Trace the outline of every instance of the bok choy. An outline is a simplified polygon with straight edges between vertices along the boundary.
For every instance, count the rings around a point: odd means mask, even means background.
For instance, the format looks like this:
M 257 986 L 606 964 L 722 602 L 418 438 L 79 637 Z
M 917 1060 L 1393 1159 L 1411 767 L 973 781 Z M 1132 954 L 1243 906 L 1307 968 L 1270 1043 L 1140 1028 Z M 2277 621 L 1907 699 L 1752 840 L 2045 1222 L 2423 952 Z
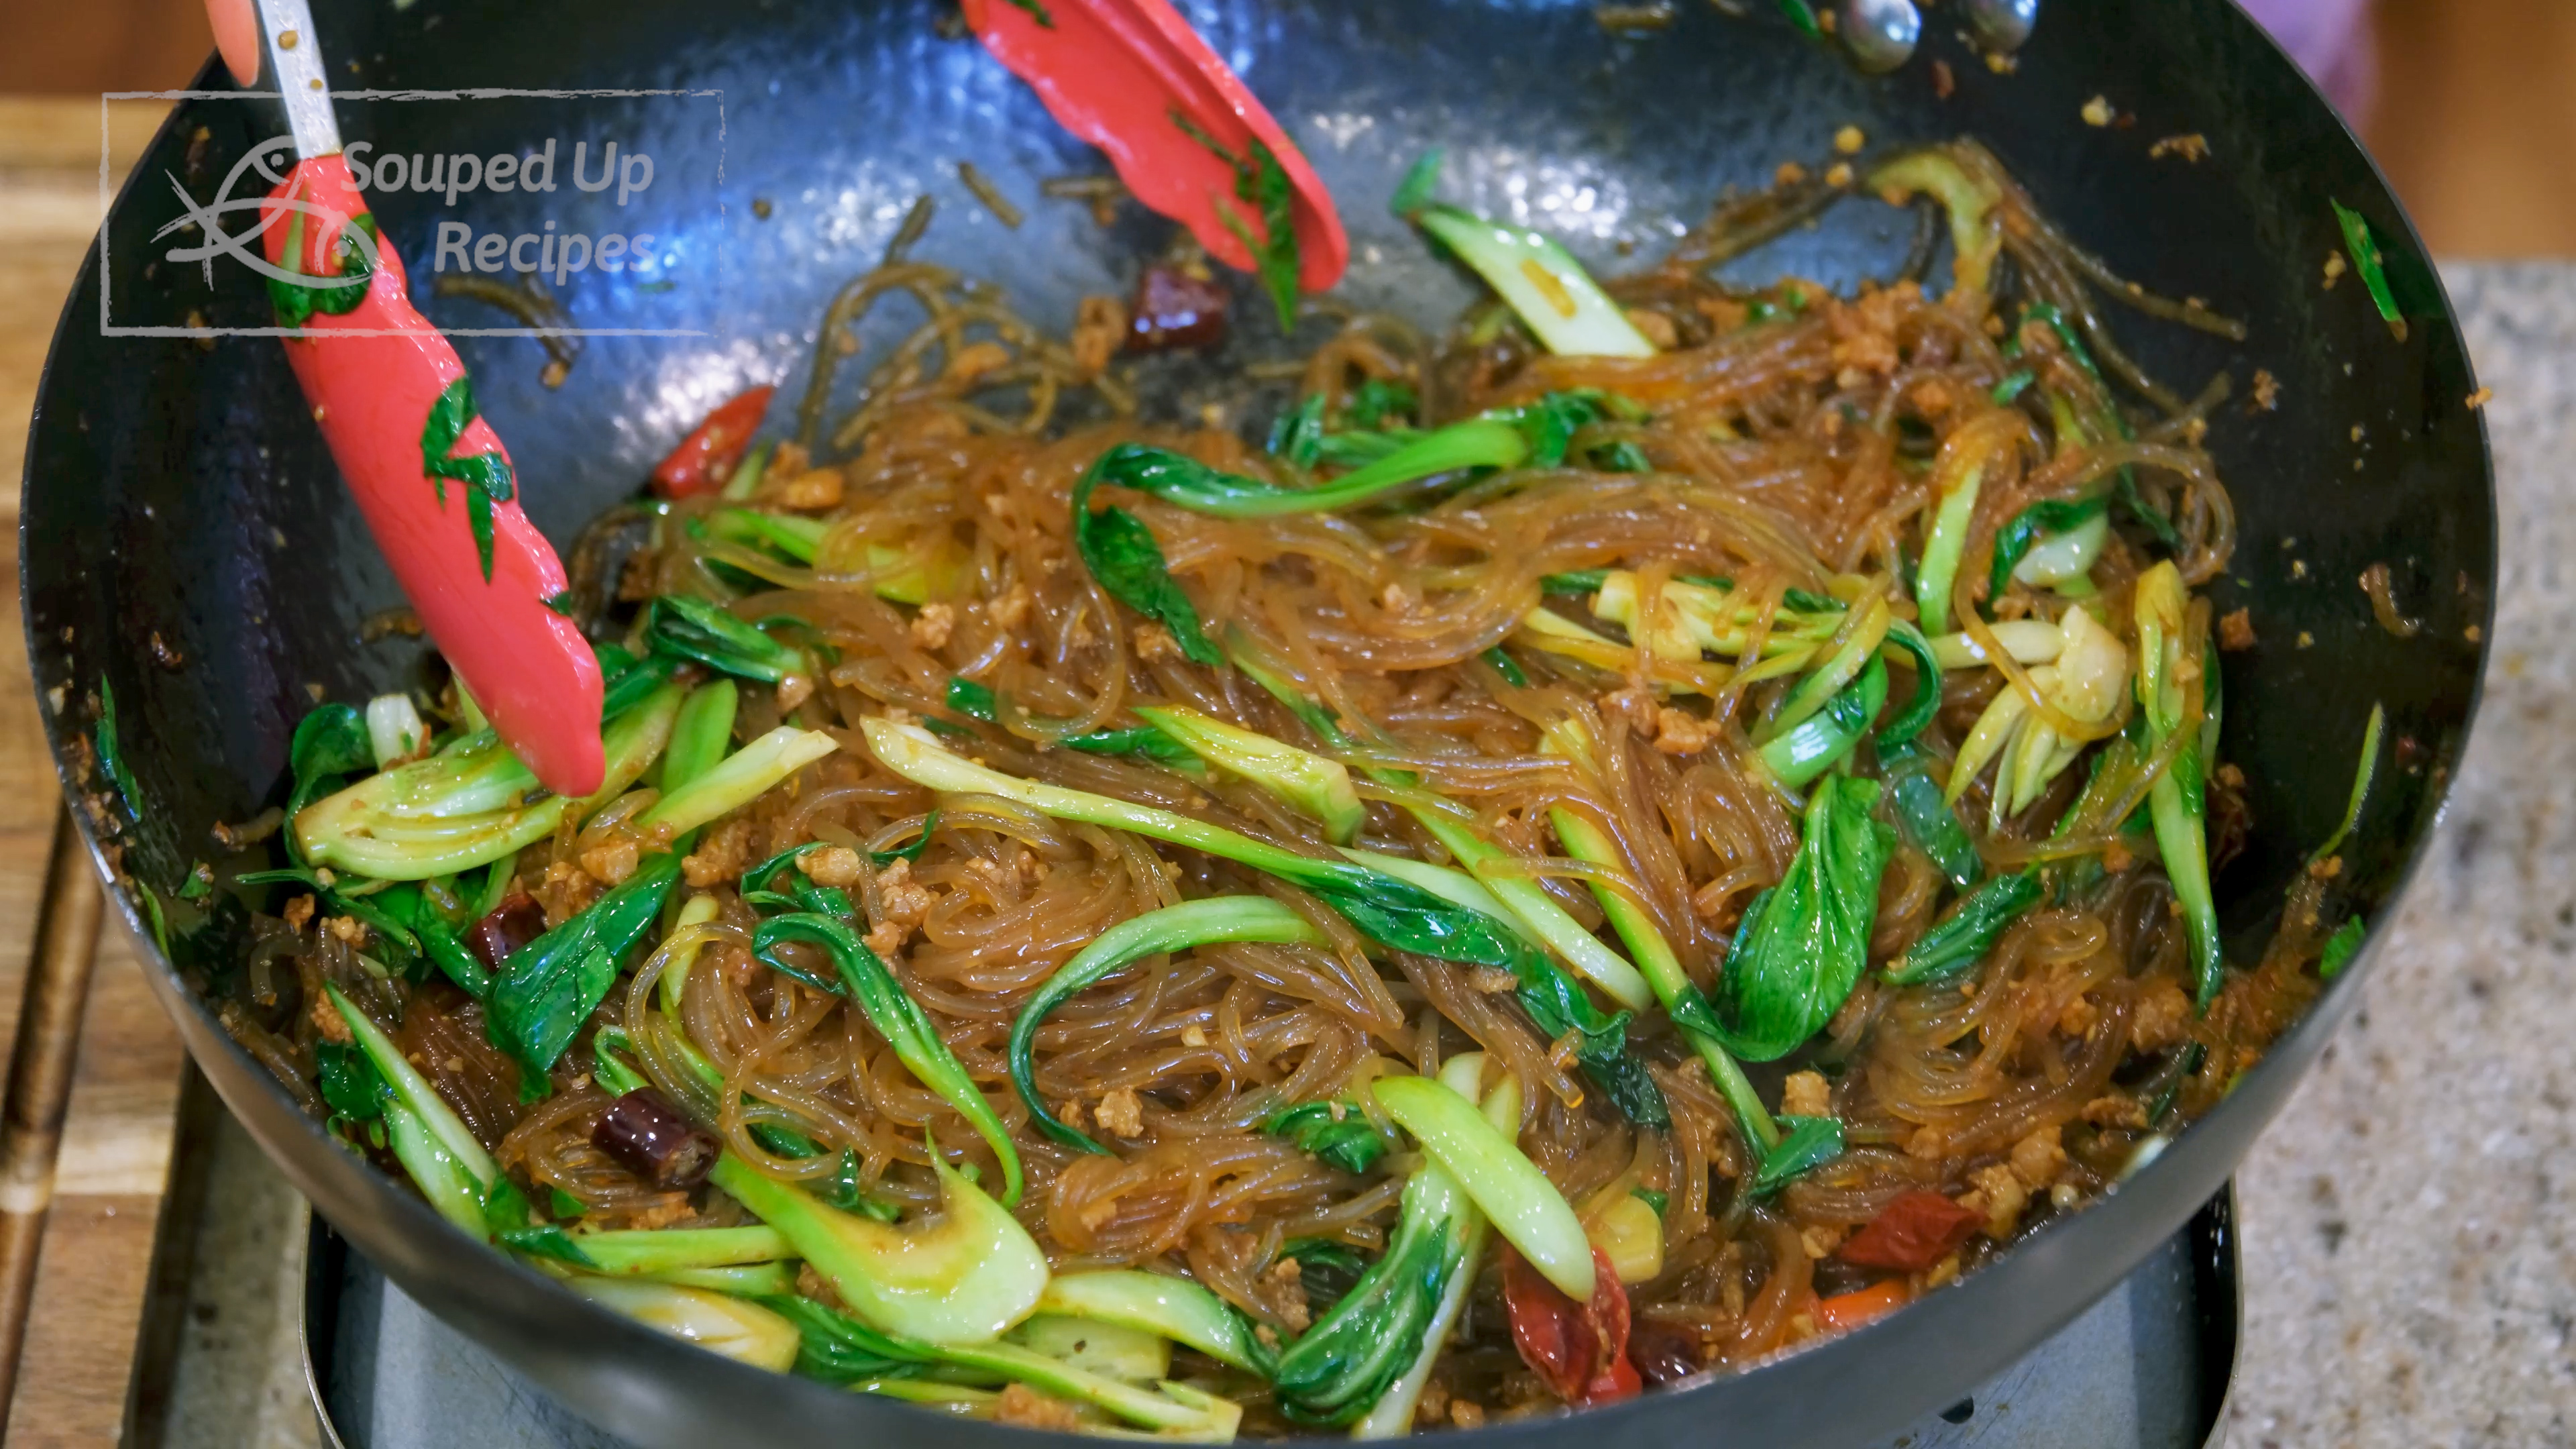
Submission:
M 1551 352 L 1561 355 L 1642 358 L 1655 356 L 1655 348 L 1562 245 L 1540 232 L 1499 223 L 1427 198 L 1437 179 L 1440 152 L 1428 153 L 1408 176 L 1395 201 L 1399 216 L 1417 225 L 1486 281 Z
M 1779 1129 L 1740 1067 L 1721 1042 L 1722 1032 L 1703 993 L 1689 977 L 1666 937 L 1642 904 L 1625 891 L 1597 879 L 1591 883 L 1595 899 L 1670 1016 L 1698 1056 L 1757 1153 L 1778 1145 Z M 1611 836 L 1590 819 L 1560 806 L 1552 809 L 1549 820 L 1570 858 L 1625 871 L 1627 863 Z M 1574 762 L 1586 774 L 1599 779 L 1598 759 L 1590 733 L 1569 719 L 1546 730 L 1545 748 Z
M 1324 824 L 1329 840 L 1346 845 L 1356 838 L 1365 820 L 1365 811 L 1345 765 L 1185 707 L 1143 705 L 1134 711 L 1164 734 L 1216 767 L 1260 785 Z
M 779 1233 L 863 1321 L 880 1330 L 943 1345 L 987 1344 L 1032 1311 L 1049 1277 L 1046 1259 L 1028 1233 L 1003 1207 L 970 1183 L 934 1150 L 930 1160 L 942 1187 L 943 1214 L 930 1226 L 894 1226 L 827 1206 L 802 1188 L 772 1179 L 728 1151 L 708 1179 Z
M 1078 1321 L 1109 1324 L 1150 1333 L 1195 1349 L 1224 1363 L 1267 1378 L 1276 1355 L 1261 1344 L 1244 1316 L 1200 1283 L 1168 1274 L 1128 1269 L 1107 1269 L 1052 1276 L 1038 1302 L 1036 1311 Z
M 2146 723 L 2148 752 L 2170 751 L 2170 764 L 2154 779 L 2148 799 L 2157 846 L 2188 927 L 2197 1000 L 2204 1009 L 2215 997 L 2224 978 L 2224 964 L 2207 854 L 2204 749 L 2202 738 L 2205 654 L 2192 648 L 2185 629 L 2192 603 L 2175 565 L 2164 560 L 2139 577 L 2134 594 L 2139 650 L 2136 692 Z
M 1318 1426 L 1355 1425 L 1354 1437 L 1381 1438 L 1404 1432 L 1439 1352 L 1462 1311 L 1487 1230 L 1483 1214 L 1454 1177 L 1435 1160 L 1416 1169 L 1403 1188 L 1399 1219 L 1383 1253 L 1339 1300 L 1280 1356 L 1274 1378 L 1279 1405 L 1291 1421 Z M 1507 1076 L 1482 1101 L 1480 1124 L 1494 1136 L 1517 1130 L 1522 1104 L 1518 1080 Z M 1455 1095 L 1478 1093 L 1486 1057 L 1472 1052 L 1444 1063 L 1442 1081 L 1425 1084 Z
M 1389 947 L 1454 962 L 1508 968 L 1520 983 L 1519 997 L 1543 1030 L 1555 1035 L 1580 1031 L 1578 1054 L 1586 1068 L 1631 1118 L 1651 1125 L 1666 1114 L 1660 1093 L 1625 1045 L 1625 1015 L 1605 1017 L 1551 959 L 1525 942 L 1500 914 L 1424 888 L 1418 879 L 1390 875 L 1387 861 L 1321 860 L 1172 812 L 1001 774 L 952 753 L 924 728 L 879 718 L 863 721 L 863 732 L 878 759 L 897 774 L 935 791 L 997 795 L 1056 818 L 1139 834 L 1221 857 L 1277 877 L 1317 896 L 1365 935 Z
M 1241 1406 L 1185 1384 L 1163 1379 L 1150 1388 L 1094 1373 L 1032 1347 L 1010 1342 L 939 1343 L 875 1326 L 805 1297 L 785 1296 L 763 1300 L 765 1305 L 794 1323 L 802 1337 L 794 1368 L 801 1375 L 867 1392 L 943 1406 L 979 1406 L 990 1399 L 968 1385 L 1015 1381 L 1056 1397 L 1095 1407 L 1159 1438 L 1205 1442 L 1231 1441 L 1241 1417 Z
M 574 1293 L 666 1334 L 733 1359 L 775 1372 L 787 1372 L 796 1361 L 801 1341 L 797 1326 L 781 1314 L 741 1297 L 690 1287 L 625 1278 L 572 1273 L 563 1280 Z
M 303 808 L 291 821 L 295 839 L 308 863 L 381 880 L 426 880 L 489 864 L 550 836 L 568 816 L 578 820 L 604 805 L 640 778 L 668 743 L 686 691 L 667 682 L 604 727 L 607 770 L 600 790 L 582 801 L 542 793 L 534 777 L 488 728 L 467 736 L 431 756 L 372 775 Z
M 1473 1101 L 1439 1079 L 1416 1076 L 1388 1076 L 1373 1082 L 1371 1090 L 1381 1108 L 1420 1143 L 1429 1158 L 1447 1172 L 1494 1226 L 1546 1279 L 1578 1303 L 1590 1301 L 1596 1281 L 1591 1244 L 1570 1204 L 1518 1148 L 1511 1136 L 1482 1117 Z
M 1241 941 L 1318 943 L 1321 939 L 1309 922 L 1279 902 L 1260 895 L 1196 900 L 1133 917 L 1102 933 L 1062 966 L 1031 997 L 1014 1022 L 1007 1047 L 1012 1079 L 1036 1126 L 1057 1141 L 1093 1154 L 1109 1150 L 1056 1116 L 1037 1088 L 1034 1061 L 1035 1038 L 1046 1016 L 1063 1003 L 1142 957 L 1220 942 Z
M 753 953 L 767 965 L 854 1002 L 914 1076 L 966 1118 L 997 1157 L 1004 1177 L 1003 1206 L 1017 1205 L 1023 1186 L 1023 1166 L 1008 1129 L 939 1033 L 936 1025 L 879 957 L 837 914 L 806 911 L 778 915 L 761 923 L 753 938 Z M 834 965 L 836 977 L 824 980 L 795 967 L 780 954 L 781 947 L 792 942 L 822 949 Z
M 1756 897 L 1746 911 L 1710 1001 L 1723 1040 L 1735 1056 L 1763 1062 L 1785 1056 L 1820 1031 L 1847 999 L 1864 969 L 1881 877 L 1894 850 L 1894 831 L 1870 817 L 1881 788 L 1874 782 L 1833 775 L 1817 784 L 1804 813 L 1801 844 L 1782 883 Z

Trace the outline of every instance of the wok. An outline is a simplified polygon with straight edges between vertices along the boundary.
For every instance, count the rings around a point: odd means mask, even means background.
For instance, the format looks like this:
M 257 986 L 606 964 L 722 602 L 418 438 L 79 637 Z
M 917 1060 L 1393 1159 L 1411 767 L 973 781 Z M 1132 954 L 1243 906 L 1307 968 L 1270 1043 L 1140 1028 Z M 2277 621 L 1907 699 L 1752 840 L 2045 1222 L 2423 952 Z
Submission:
M 2288 60 L 2223 0 L 2097 0 L 2051 6 L 2013 75 L 1993 73 L 1937 23 L 1912 66 L 1865 80 L 1776 21 L 1684 3 L 1661 33 L 1613 36 L 1584 4 L 1534 0 L 1213 0 L 1184 8 L 1286 123 L 1343 203 L 1356 258 L 1343 296 L 1439 324 L 1474 294 L 1380 209 L 1405 165 L 1443 144 L 1462 200 L 1548 226 L 1605 267 L 1625 240 L 1648 255 L 1723 188 L 1762 186 L 1781 160 L 1826 161 L 1835 129 L 1857 123 L 1874 146 L 1971 134 L 1987 142 L 2069 232 L 2124 274 L 2247 319 L 2243 345 L 2132 318 L 2120 330 L 2149 368 L 2187 390 L 2220 368 L 2278 377 L 2278 411 L 2221 410 L 2211 444 L 2242 511 L 2243 547 L 2216 607 L 2251 606 L 2260 646 L 2227 657 L 2224 756 L 2245 768 L 2257 829 L 2217 882 L 2235 960 L 2259 953 L 2293 871 L 2342 813 L 2365 713 L 2385 702 L 2396 746 L 2346 871 L 2377 921 L 2425 844 L 2474 708 L 2494 573 L 2493 483 L 2462 344 L 2417 241 L 2367 156 Z M 66 305 L 29 446 L 21 543 L 28 651 L 66 788 L 80 802 L 96 691 L 111 684 L 143 816 L 104 839 L 126 882 L 118 910 L 198 1064 L 293 1182 L 405 1290 L 603 1425 L 642 1444 L 1008 1444 L 1013 1432 L 749 1370 L 602 1313 L 450 1229 L 410 1192 L 337 1149 L 220 1027 L 204 993 L 235 970 L 229 913 L 157 949 L 136 881 L 179 926 L 192 917 L 168 892 L 216 848 L 207 831 L 278 801 L 289 731 L 315 695 L 355 700 L 415 678 L 422 646 L 399 634 L 362 642 L 359 621 L 398 600 L 270 338 L 104 337 L 96 252 Z M 554 134 L 625 137 L 688 187 L 670 217 L 692 250 L 670 293 L 590 271 L 564 289 L 583 326 L 664 326 L 681 288 L 710 336 L 594 339 L 560 390 L 543 388 L 532 342 L 464 338 L 482 404 L 517 454 L 532 518 L 560 543 L 636 485 L 704 405 L 751 378 L 803 385 L 804 349 L 833 287 L 873 263 L 914 193 L 946 203 L 917 255 L 1003 282 L 1030 316 L 1061 329 L 1082 293 L 1122 290 L 1162 230 L 1134 214 L 1104 230 L 1074 203 L 1036 200 L 1039 177 L 1106 169 L 970 42 L 942 37 L 946 0 L 723 6 L 675 0 L 562 0 L 541 6 L 322 2 L 316 20 L 333 58 L 361 62 L 349 85 L 722 90 L 722 138 L 665 98 L 342 103 L 343 131 L 421 152 L 492 152 Z M 2100 1295 L 2216 1191 L 2352 1005 L 2368 951 L 2220 1106 L 2102 1204 L 2043 1230 L 1993 1266 L 1878 1323 L 1747 1372 L 1585 1415 L 1483 1428 L 1483 1440 L 1646 1447 L 1722 1434 L 1781 1448 L 1848 1443 L 1890 1430 L 1990 1375 Z M 138 265 L 174 206 L 164 174 L 210 180 L 270 129 L 235 103 L 182 103 L 105 223 L 119 326 L 262 325 L 269 304 L 238 266 Z M 1746 277 L 1794 271 L 1842 288 L 1894 268 L 1913 230 L 1907 216 L 1863 202 L 1736 265 Z M 527 196 L 379 194 L 379 219 L 422 279 L 437 222 L 533 229 Z M 2339 243 L 2330 197 L 2375 219 L 2412 319 L 2398 342 L 2352 282 L 2327 290 L 2319 269 Z M 2355 578 L 2378 560 L 2423 631 L 2405 640 L 2375 626 Z M 1030 212 L 1016 233 L 974 208 L 952 170 L 968 157 Z M 2208 159 L 2148 158 L 2151 138 L 2200 133 Z M 494 326 L 494 314 L 431 297 L 444 324 Z M 2096 94 L 2133 119 L 2096 129 L 2078 115 Z M 1937 95 L 1933 59 L 1951 67 L 1956 94 Z

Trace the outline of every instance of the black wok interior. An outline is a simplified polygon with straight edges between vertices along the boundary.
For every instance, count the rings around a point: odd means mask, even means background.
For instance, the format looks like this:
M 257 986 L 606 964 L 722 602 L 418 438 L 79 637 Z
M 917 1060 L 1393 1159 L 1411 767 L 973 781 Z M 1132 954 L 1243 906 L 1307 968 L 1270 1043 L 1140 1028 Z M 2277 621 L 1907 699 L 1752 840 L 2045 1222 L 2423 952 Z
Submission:
M 1552 230 L 1601 269 L 1651 255 L 1723 190 L 1761 187 L 1784 159 L 1822 165 L 1839 126 L 1861 125 L 1872 147 L 1970 134 L 1987 143 L 2073 236 L 2127 276 L 2248 320 L 2242 346 L 2130 316 L 2121 334 L 2149 369 L 2188 393 L 2222 367 L 2237 380 L 2210 443 L 2240 507 L 2242 546 L 2216 607 L 2250 606 L 2261 645 L 2227 659 L 2224 748 L 2249 776 L 2256 835 L 2217 883 L 2238 960 L 2258 953 L 2291 872 L 2340 815 L 2369 704 L 2386 703 L 2399 752 L 2346 864 L 2371 900 L 2393 891 L 2429 831 L 2473 708 L 2494 577 L 2493 498 L 2473 378 L 2421 248 L 2367 157 L 2291 65 L 2225 0 L 2060 0 L 2011 75 L 1991 72 L 1931 10 L 1924 55 L 1894 77 L 1862 79 L 1767 12 L 1741 20 L 1692 2 L 1659 34 L 1609 35 L 1586 4 L 1545 0 L 1221 0 L 1180 6 L 1274 110 L 1335 192 L 1354 241 L 1346 299 L 1441 325 L 1475 294 L 1384 212 L 1394 181 L 1425 147 L 1448 147 L 1450 195 Z M 60 759 L 110 683 L 146 814 L 107 839 L 180 934 L 155 983 L 223 1096 L 323 1212 L 415 1296 L 609 1428 L 642 1444 L 998 1443 L 1012 1432 L 758 1373 L 608 1317 L 445 1227 L 412 1195 L 332 1146 L 225 1036 L 194 993 L 229 970 L 235 922 L 167 904 L 191 863 L 218 855 L 208 829 L 277 801 L 289 732 L 316 696 L 354 700 L 417 677 L 422 644 L 399 634 L 362 643 L 360 621 L 400 601 L 270 338 L 102 337 L 96 257 L 67 303 L 30 444 L 21 543 L 29 649 Z M 915 256 L 1000 282 L 1034 320 L 1061 329 L 1084 293 L 1124 291 L 1165 225 L 1134 210 L 1105 230 L 1076 202 L 1039 199 L 1039 178 L 1106 170 L 950 21 L 951 0 L 756 4 L 323 0 L 316 29 L 345 88 L 572 87 L 715 91 L 722 97 L 342 101 L 343 135 L 421 151 L 492 153 L 552 137 L 613 139 L 656 156 L 656 184 L 636 206 L 682 243 L 668 291 L 590 271 L 562 291 L 578 326 L 704 329 L 701 338 L 591 338 L 561 389 L 542 387 L 535 341 L 460 338 L 481 405 L 516 455 L 531 517 L 558 543 L 624 496 L 707 405 L 756 380 L 802 390 L 809 338 L 833 288 L 874 263 L 916 194 L 940 207 Z M 2354 998 L 2346 978 L 2220 1108 L 2105 1204 L 2044 1232 L 1998 1265 L 1883 1322 L 1745 1374 L 1583 1416 L 1480 1430 L 1482 1435 L 1643 1446 L 1710 1429 L 1777 1447 L 1854 1443 L 1952 1399 L 2088 1304 L 2217 1188 Z M 119 326 L 264 326 L 269 303 L 240 267 L 152 264 L 176 175 L 201 197 L 272 124 L 251 105 L 184 102 L 114 210 L 106 235 Z M 1864 200 L 1736 265 L 1746 277 L 1796 272 L 1844 289 L 1895 268 L 1912 219 Z M 423 277 L 440 221 L 520 232 L 557 213 L 493 194 L 376 196 L 381 228 Z M 2373 218 L 2413 321 L 2399 343 L 2350 280 L 2328 291 L 2320 269 L 2338 241 L 2330 197 Z M 2356 576 L 2379 560 L 2423 632 L 2403 641 L 2375 626 Z M 955 176 L 968 158 L 1029 213 L 1014 232 L 977 206 Z M 447 327 L 515 326 L 477 302 L 428 296 L 424 310 Z M 1267 324 L 1245 330 L 1214 366 L 1281 352 Z M 2246 381 L 2258 366 L 2279 378 L 2279 410 L 2249 417 Z M 2147 159 L 2152 139 L 2201 133 L 2208 160 Z M 1191 402 L 1189 369 L 1165 371 L 1158 406 Z M 2078 119 L 2097 93 L 2129 118 L 2103 129 Z M 145 643 L 156 632 L 184 662 L 157 666 Z M 1953 67 L 1956 94 L 1936 96 L 1932 59 Z

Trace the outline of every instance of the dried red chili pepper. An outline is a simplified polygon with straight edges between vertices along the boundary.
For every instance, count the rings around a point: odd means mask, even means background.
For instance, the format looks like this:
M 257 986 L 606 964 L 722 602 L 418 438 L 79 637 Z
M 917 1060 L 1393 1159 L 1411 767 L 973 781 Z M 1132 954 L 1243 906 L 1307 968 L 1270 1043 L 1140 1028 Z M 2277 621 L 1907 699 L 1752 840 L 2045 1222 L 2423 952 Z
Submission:
M 746 391 L 720 405 L 654 469 L 651 480 L 654 494 L 665 499 L 678 499 L 719 490 L 724 487 L 751 442 L 775 389 L 764 385 Z
M 1550 1283 L 1507 1245 L 1503 1255 L 1505 1300 L 1515 1344 L 1523 1360 L 1555 1396 L 1584 1407 L 1634 1396 L 1642 1388 L 1638 1370 L 1629 1362 L 1630 1308 L 1628 1297 L 1605 1253 L 1594 1248 L 1595 1290 L 1590 1304 L 1578 1305 Z
M 1908 1273 L 1926 1271 L 1963 1245 L 1983 1222 L 1983 1217 L 1926 1188 L 1901 1194 L 1840 1247 L 1838 1256 L 1848 1263 Z
M 601 1117 L 591 1133 L 592 1144 L 656 1186 L 668 1190 L 689 1190 L 704 1180 L 719 1156 L 720 1145 L 714 1136 L 691 1123 L 657 1091 L 641 1087 L 620 1097 Z
M 475 923 L 467 937 L 469 949 L 488 969 L 497 971 L 511 953 L 544 933 L 546 922 L 543 908 L 525 892 L 514 892 L 490 913 Z

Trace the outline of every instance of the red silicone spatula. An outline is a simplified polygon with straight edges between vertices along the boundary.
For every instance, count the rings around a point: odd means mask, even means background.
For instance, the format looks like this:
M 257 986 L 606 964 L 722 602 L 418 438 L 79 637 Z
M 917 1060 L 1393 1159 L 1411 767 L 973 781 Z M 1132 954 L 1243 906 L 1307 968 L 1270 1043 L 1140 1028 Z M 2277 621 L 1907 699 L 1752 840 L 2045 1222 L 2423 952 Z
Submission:
M 556 610 L 569 586 L 559 559 L 520 509 L 515 473 L 496 433 L 475 411 L 466 371 L 450 343 L 410 304 L 404 268 L 391 247 L 376 241 L 369 209 L 345 165 L 306 0 L 256 0 L 259 51 L 280 94 L 298 160 L 263 206 L 260 241 L 271 269 L 270 292 L 281 322 L 298 330 L 283 343 L 315 419 L 375 538 L 428 633 L 510 747 L 550 791 L 577 797 L 598 790 L 605 772 L 599 719 L 604 685 L 595 655 L 572 620 Z M 240 68 L 242 0 L 210 7 L 229 65 Z
M 966 20 L 994 57 L 1032 86 L 1058 122 L 1105 153 L 1138 201 L 1185 224 L 1210 254 L 1239 269 L 1258 270 L 1258 258 L 1244 236 L 1268 241 L 1258 204 L 1238 195 L 1239 166 L 1255 143 L 1275 157 L 1289 184 L 1300 287 L 1309 292 L 1330 288 L 1348 265 L 1348 241 L 1325 187 L 1267 110 L 1166 0 L 963 0 Z

